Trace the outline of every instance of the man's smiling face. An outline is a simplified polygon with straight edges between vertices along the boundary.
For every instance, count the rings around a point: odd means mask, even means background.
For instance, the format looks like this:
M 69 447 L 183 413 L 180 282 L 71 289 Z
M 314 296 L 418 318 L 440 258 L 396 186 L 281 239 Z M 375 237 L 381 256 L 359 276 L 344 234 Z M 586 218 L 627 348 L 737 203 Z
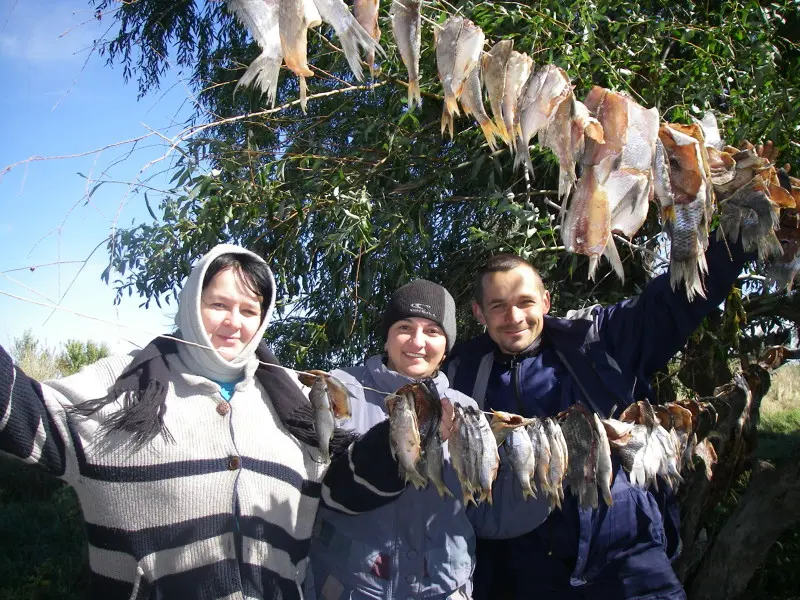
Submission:
M 488 334 L 506 354 L 518 354 L 530 346 L 542 333 L 544 322 L 543 316 L 548 313 L 550 308 L 550 297 L 537 273 L 527 266 L 520 266 L 507 271 L 485 273 L 482 280 L 482 297 L 480 303 L 473 301 L 473 313 L 480 323 L 486 326 Z

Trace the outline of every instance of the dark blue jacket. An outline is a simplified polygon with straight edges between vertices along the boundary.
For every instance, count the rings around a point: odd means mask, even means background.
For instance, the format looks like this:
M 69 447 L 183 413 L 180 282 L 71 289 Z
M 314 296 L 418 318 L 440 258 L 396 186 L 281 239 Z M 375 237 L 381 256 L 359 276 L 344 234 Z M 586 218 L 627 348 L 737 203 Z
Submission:
M 455 347 L 446 369 L 453 388 L 471 396 L 486 409 L 506 410 L 526 416 L 551 416 L 580 401 L 604 417 L 644 397 L 656 400 L 648 379 L 685 345 L 688 337 L 726 297 L 748 257 L 739 244 L 712 243 L 707 252 L 706 298 L 698 297 L 689 303 L 683 285 L 673 292 L 667 273 L 654 279 L 641 294 L 608 307 L 593 306 L 563 319 L 545 316 L 541 345 L 530 355 L 504 356 L 486 334 Z M 474 599 L 501 598 L 501 586 L 511 587 L 514 599 L 574 599 L 610 600 L 654 598 L 681 599 L 686 597 L 669 563 L 679 552 L 679 526 L 676 502 L 669 494 L 656 494 L 631 486 L 623 469 L 618 469 L 612 490 L 614 506 L 580 511 L 569 493 L 563 510 L 554 512 L 542 526 L 525 536 L 505 541 L 480 542 L 478 550 Z

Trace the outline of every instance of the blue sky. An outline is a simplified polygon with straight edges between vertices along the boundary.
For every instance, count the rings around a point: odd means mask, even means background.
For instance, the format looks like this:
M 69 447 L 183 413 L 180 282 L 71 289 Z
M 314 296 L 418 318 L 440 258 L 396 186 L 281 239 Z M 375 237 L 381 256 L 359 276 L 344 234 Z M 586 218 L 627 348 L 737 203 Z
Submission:
M 149 220 L 142 198 L 124 183 L 103 185 L 86 204 L 87 191 L 91 186 L 84 177 L 132 182 L 149 162 L 164 155 L 168 146 L 155 135 L 144 141 L 129 157 L 130 144 L 94 153 L 90 151 L 158 131 L 174 136 L 190 109 L 188 87 L 174 78 L 160 91 L 137 102 L 137 83 L 124 84 L 121 69 L 106 66 L 103 57 L 88 54 L 94 39 L 101 38 L 111 19 L 98 22 L 86 2 L 79 0 L 0 0 L 0 73 L 5 91 L 0 97 L 0 291 L 44 302 L 56 301 L 66 292 L 61 304 L 70 310 L 135 327 L 128 329 L 57 311 L 0 295 L 0 344 L 6 347 L 28 328 L 52 347 L 70 339 L 106 341 L 118 350 L 130 349 L 130 343 L 141 344 L 152 337 L 149 333 L 170 330 L 173 315 L 163 313 L 155 306 L 148 310 L 137 308 L 142 300 L 134 297 L 113 306 L 114 291 L 99 280 L 107 258 L 104 247 L 96 251 L 79 275 L 77 264 L 42 266 L 31 272 L 30 266 L 66 261 L 84 261 L 115 225 L 126 228 L 134 221 Z M 85 153 L 84 157 L 34 161 L 18 165 L 2 174 L 7 167 L 34 156 L 58 157 Z M 151 177 L 169 165 L 167 159 L 148 169 L 141 177 Z M 149 184 L 162 187 L 169 178 L 157 175 Z

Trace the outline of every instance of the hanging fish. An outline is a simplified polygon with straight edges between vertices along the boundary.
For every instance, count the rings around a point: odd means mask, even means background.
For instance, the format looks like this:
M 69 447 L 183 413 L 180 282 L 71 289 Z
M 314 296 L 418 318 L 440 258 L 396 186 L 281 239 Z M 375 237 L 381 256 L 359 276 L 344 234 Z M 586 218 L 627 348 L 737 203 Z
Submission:
M 422 104 L 419 83 L 420 76 L 419 65 L 421 42 L 421 0 L 392 0 L 390 14 L 393 33 L 402 59 L 406 67 L 409 76 L 408 89 L 408 107 L 410 111 L 415 105 L 421 108 Z
M 617 157 L 612 154 L 596 165 L 585 165 L 581 177 L 579 178 L 561 229 L 561 236 L 567 251 L 585 255 L 590 258 L 589 271 L 589 278 L 593 280 L 598 266 L 600 257 L 605 255 L 620 279 L 625 279 L 622 263 L 611 235 L 611 214 L 608 195 L 605 185 L 615 165 Z
M 331 375 L 322 371 L 314 370 L 298 373 L 298 378 L 303 385 L 310 387 L 309 396 L 312 405 L 315 430 L 321 459 L 325 463 L 330 461 L 329 445 L 334 431 L 335 419 L 349 418 L 351 414 L 349 400 L 349 393 L 344 385 L 337 379 Z
M 581 404 L 570 406 L 564 419 L 561 423 L 561 428 L 569 450 L 570 459 L 569 466 L 564 479 L 564 485 L 569 486 L 582 508 L 597 508 L 598 502 L 597 468 L 598 464 L 599 439 L 594 427 L 592 415 Z
M 466 80 L 461 97 L 461 103 L 466 114 L 473 117 L 479 125 L 491 151 L 496 149 L 495 137 L 501 137 L 493 122 L 485 111 L 482 95 L 482 88 L 480 80 L 480 68 L 479 63 L 476 63 Z
M 565 164 L 569 163 L 574 180 L 574 166 L 572 162 L 571 134 L 572 104 L 572 87 L 565 71 L 554 65 L 546 65 L 530 75 L 519 98 L 516 113 L 517 146 L 516 150 L 515 167 L 525 164 L 533 175 L 533 169 L 528 146 L 532 138 L 538 134 L 540 142 L 553 150 L 559 158 L 560 164 L 563 156 Z M 548 133 L 550 123 L 554 124 L 554 129 Z
M 477 472 L 477 467 L 479 455 L 480 440 L 474 436 L 472 427 L 464 407 L 455 404 L 453 426 L 448 441 L 451 462 L 462 488 L 462 498 L 465 505 L 471 502 L 476 505 L 475 493 L 479 491 L 475 484 L 479 479 Z
M 663 125 L 659 131 L 659 140 L 663 146 L 663 155 L 660 147 L 653 176 L 659 180 L 654 189 L 661 205 L 662 221 L 671 241 L 670 264 L 670 281 L 673 289 L 677 289 L 681 282 L 685 282 L 687 296 L 690 301 L 697 295 L 705 297 L 702 278 L 707 272 L 705 254 L 708 244 L 709 216 L 707 209 L 707 197 L 709 182 L 706 178 L 701 153 L 701 146 L 698 140 L 668 125 Z
M 596 474 L 601 493 L 606 505 L 611 506 L 613 503 L 611 488 L 613 480 L 613 468 L 611 460 L 611 453 L 609 441 L 606 433 L 605 428 L 597 414 L 593 414 L 594 424 L 594 429 L 597 436 L 598 447 L 597 454 L 597 470 Z
M 534 477 L 536 463 L 533 448 L 530 437 L 524 426 L 520 426 L 511 430 L 505 439 L 505 443 L 510 464 L 516 476 L 522 490 L 523 498 L 527 499 L 536 495 L 531 485 Z
M 488 52 L 484 53 L 481 62 L 481 76 L 488 95 L 490 107 L 493 116 L 496 129 L 499 135 L 507 145 L 511 146 L 513 141 L 504 123 L 502 113 L 502 105 L 506 84 L 507 66 L 509 62 L 513 48 L 514 40 L 502 40 L 493 46 Z
M 322 24 L 322 20 L 313 0 L 279 0 L 279 34 L 282 52 L 286 66 L 299 77 L 301 109 L 305 112 L 307 103 L 307 84 L 305 78 L 313 76 L 313 72 L 309 67 L 307 61 L 307 31 Z
M 462 94 L 468 76 L 480 59 L 485 37 L 482 30 L 469 20 L 459 16 L 452 16 L 440 28 L 434 29 L 434 43 L 436 50 L 437 70 L 444 89 L 445 103 L 443 108 L 441 132 L 448 130 L 452 140 L 454 133 L 453 118 L 459 115 L 458 101 Z
M 551 510 L 554 508 L 560 508 L 563 500 L 563 481 L 568 468 L 568 449 L 560 426 L 551 418 L 546 418 L 543 422 L 543 427 L 548 439 L 551 455 L 548 478 L 549 480 L 549 488 L 551 492 L 550 501 Z
M 228 10 L 234 14 L 239 22 L 248 30 L 261 49 L 261 53 L 250 65 L 237 83 L 236 88 L 249 86 L 252 82 L 262 93 L 266 93 L 268 104 L 274 107 L 280 67 L 283 58 L 279 33 L 279 0 L 228 0 L 227 5 Z
M 378 21 L 380 0 L 354 0 L 353 9 L 353 13 L 357 21 L 372 38 L 376 43 L 380 42 L 381 32 Z M 375 57 L 375 48 L 368 48 L 366 54 L 366 61 L 369 67 L 371 77 L 374 77 Z
M 384 52 L 377 41 L 362 27 L 350 11 L 343 0 L 313 0 L 323 21 L 333 27 L 341 44 L 346 58 L 353 73 L 357 80 L 363 80 L 363 71 L 360 56 L 360 48 L 373 53 L 377 52 L 383 56 Z
M 390 443 L 392 455 L 397 461 L 400 476 L 418 489 L 424 488 L 427 484 L 427 480 L 417 469 L 421 456 L 421 442 L 417 416 L 415 411 L 413 394 L 411 390 L 401 388 L 397 393 L 387 396 L 385 403 L 389 414 L 390 428 Z
M 519 129 L 518 106 L 524 89 L 533 69 L 533 59 L 525 53 L 512 51 L 507 62 L 505 76 L 505 83 L 501 105 L 503 125 L 510 141 L 508 142 L 513 154 L 517 152 L 517 139 L 520 135 Z

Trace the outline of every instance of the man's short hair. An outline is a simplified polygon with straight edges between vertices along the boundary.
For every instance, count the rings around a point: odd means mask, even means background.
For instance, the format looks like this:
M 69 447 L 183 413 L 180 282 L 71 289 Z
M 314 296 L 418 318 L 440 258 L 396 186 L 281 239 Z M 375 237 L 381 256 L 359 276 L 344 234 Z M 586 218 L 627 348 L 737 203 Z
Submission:
M 501 253 L 492 256 L 479 268 L 474 282 L 473 291 L 473 295 L 476 302 L 482 306 L 483 294 L 483 279 L 486 274 L 500 272 L 506 272 L 521 267 L 526 267 L 532 270 L 536 276 L 544 293 L 544 283 L 538 270 L 529 262 L 516 254 L 508 253 Z

